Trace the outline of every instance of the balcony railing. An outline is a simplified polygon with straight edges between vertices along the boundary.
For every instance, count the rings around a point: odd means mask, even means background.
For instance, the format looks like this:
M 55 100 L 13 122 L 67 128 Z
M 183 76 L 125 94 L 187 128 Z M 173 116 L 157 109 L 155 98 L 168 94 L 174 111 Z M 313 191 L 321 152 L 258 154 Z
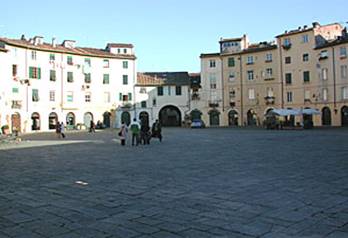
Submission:
M 267 96 L 266 95 L 265 100 L 266 105 L 273 105 L 275 102 L 275 97 L 273 96 Z
M 209 101 L 209 107 L 213 107 L 214 108 L 219 107 L 219 103 L 215 101 Z
M 193 99 L 191 100 L 200 100 L 200 95 L 197 93 L 193 93 L 191 98 Z
M 291 44 L 286 44 L 282 45 L 282 48 L 285 50 L 289 50 L 291 48 L 292 44 L 290 43 Z
M 22 107 L 22 101 L 13 100 L 12 103 L 11 108 L 14 109 L 21 109 Z

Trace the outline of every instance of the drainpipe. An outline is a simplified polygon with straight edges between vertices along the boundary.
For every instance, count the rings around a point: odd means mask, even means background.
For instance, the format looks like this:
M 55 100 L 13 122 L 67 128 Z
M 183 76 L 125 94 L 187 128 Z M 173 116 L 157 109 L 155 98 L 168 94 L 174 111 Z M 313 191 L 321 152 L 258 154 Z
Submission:
M 282 51 L 281 42 L 279 38 L 278 40 L 279 53 L 280 61 L 280 71 L 281 87 L 281 107 L 283 110 L 284 106 L 284 79 L 283 68 L 283 64 Z
M 63 72 L 64 74 L 63 64 L 64 60 L 63 53 L 61 55 L 61 62 L 60 64 L 61 68 L 60 66 L 61 70 L 61 102 L 60 104 L 61 108 L 61 112 L 62 114 L 60 115 L 63 115 L 63 104 L 64 100 L 63 98 L 64 94 L 63 91 L 64 87 L 63 85 L 64 77 Z M 63 122 L 65 121 L 63 120 L 62 120 Z
M 336 88 L 336 70 L 335 55 L 334 47 L 332 47 L 332 56 L 333 72 L 333 77 L 334 93 L 334 111 L 336 115 L 337 110 L 336 99 L 336 93 L 337 95 Z
M 242 60 L 242 56 L 240 53 L 239 57 L 240 65 L 240 83 L 241 99 L 241 126 L 245 125 L 244 124 L 244 104 L 243 97 L 244 93 L 243 92 L 243 71 Z
M 133 102 L 134 114 L 134 118 L 137 119 L 136 106 L 136 95 L 135 90 L 136 92 L 135 88 L 136 80 L 137 76 L 135 70 L 135 61 L 134 59 L 133 66 Z
M 28 47 L 25 52 L 25 79 L 28 79 L 28 83 L 24 83 L 26 84 L 26 111 L 28 114 L 29 109 L 28 111 L 29 103 L 28 92 L 29 88 L 28 90 L 29 84 L 28 69 Z
M 224 62 L 223 64 L 223 58 L 220 54 L 221 68 L 221 85 L 222 89 L 221 87 L 222 93 L 222 111 L 224 112 L 225 107 L 224 98 L 225 98 L 224 95 L 224 79 L 223 75 L 224 77 L 223 68 L 224 70 L 223 66 Z

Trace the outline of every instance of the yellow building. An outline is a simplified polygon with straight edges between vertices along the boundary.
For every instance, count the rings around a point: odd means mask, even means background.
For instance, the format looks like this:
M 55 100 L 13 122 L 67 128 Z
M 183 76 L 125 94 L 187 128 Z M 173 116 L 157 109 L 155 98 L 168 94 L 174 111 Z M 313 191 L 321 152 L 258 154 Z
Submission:
M 275 42 L 262 42 L 255 44 L 250 44 L 246 35 L 240 38 L 226 39 L 220 39 L 220 52 L 213 54 L 201 54 L 202 67 L 201 74 L 203 91 L 208 92 L 212 88 L 203 88 L 208 84 L 203 82 L 209 78 L 206 74 L 210 70 L 203 67 L 213 60 L 218 60 L 219 67 L 214 69 L 216 74 L 220 76 L 222 83 L 221 95 L 216 96 L 222 99 L 218 107 L 203 110 L 203 114 L 213 110 L 219 111 L 220 121 L 220 126 L 248 125 L 262 126 L 266 115 L 271 109 L 293 109 L 298 111 L 300 115 L 283 117 L 284 123 L 288 125 L 294 125 L 309 122 L 315 126 L 330 125 L 336 126 L 348 125 L 348 107 L 347 50 L 348 38 L 345 30 L 341 25 L 336 23 L 323 26 L 314 22 L 312 27 L 304 26 L 277 36 Z

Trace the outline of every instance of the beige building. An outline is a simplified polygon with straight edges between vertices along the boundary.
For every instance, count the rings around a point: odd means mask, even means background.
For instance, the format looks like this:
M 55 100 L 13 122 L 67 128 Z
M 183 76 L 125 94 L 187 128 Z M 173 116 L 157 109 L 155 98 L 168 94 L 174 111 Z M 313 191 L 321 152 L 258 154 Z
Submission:
M 277 36 L 275 42 L 262 42 L 255 44 L 250 44 L 246 35 L 240 38 L 226 39 L 220 39 L 220 53 L 201 54 L 201 66 L 202 91 L 209 95 L 213 91 L 217 91 L 216 98 L 222 99 L 216 104 L 208 104 L 202 107 L 202 118 L 209 126 L 262 125 L 267 112 L 272 109 L 293 109 L 298 111 L 300 115 L 283 117 L 284 123 L 288 125 L 301 124 L 305 121 L 312 121 L 315 126 L 330 125 L 336 126 L 348 125 L 348 107 L 347 50 L 348 39 L 346 35 L 346 30 L 338 23 L 322 26 L 318 23 L 313 23 L 313 27 L 304 26 Z M 212 87 L 210 81 L 212 69 L 217 78 L 221 80 L 221 89 Z M 215 111 L 219 120 L 212 120 L 211 113 Z M 220 62 L 212 68 L 212 61 Z M 314 114 L 305 114 L 310 109 Z

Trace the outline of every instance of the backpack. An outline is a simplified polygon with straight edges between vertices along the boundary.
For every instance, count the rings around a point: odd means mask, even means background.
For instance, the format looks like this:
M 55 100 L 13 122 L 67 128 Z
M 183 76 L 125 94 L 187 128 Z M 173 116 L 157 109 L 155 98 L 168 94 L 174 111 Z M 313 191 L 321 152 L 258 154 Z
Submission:
M 136 124 L 132 124 L 130 128 L 130 130 L 133 131 L 131 132 L 136 134 L 139 133 L 139 126 Z

